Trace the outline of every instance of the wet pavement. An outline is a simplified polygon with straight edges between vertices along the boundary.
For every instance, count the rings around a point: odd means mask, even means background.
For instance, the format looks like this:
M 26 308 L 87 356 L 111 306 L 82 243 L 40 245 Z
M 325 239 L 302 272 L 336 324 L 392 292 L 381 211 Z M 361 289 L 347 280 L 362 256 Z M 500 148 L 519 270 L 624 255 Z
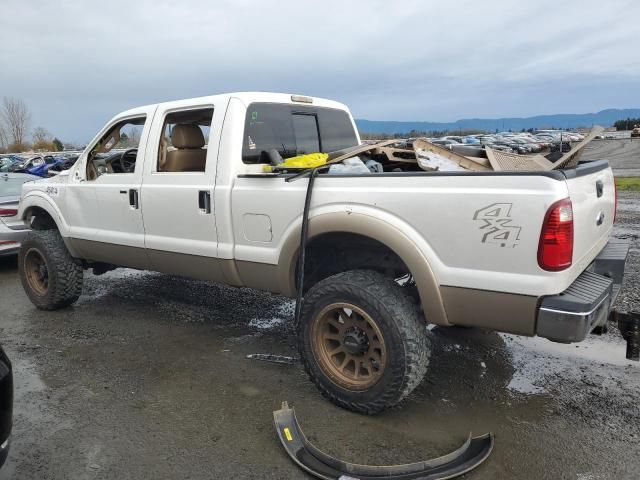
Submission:
M 295 406 L 301 426 L 312 442 L 329 453 L 357 463 L 404 463 L 445 454 L 461 444 L 471 430 L 477 435 L 491 430 L 496 436 L 496 448 L 485 464 L 465 477 L 472 479 L 640 479 L 640 365 L 624 360 L 624 343 L 614 332 L 576 345 L 560 345 L 545 341 L 471 329 L 433 329 L 434 350 L 427 378 L 400 407 L 371 418 L 351 413 L 327 403 L 307 379 L 300 365 L 281 365 L 245 359 L 247 354 L 260 353 L 296 356 L 295 343 L 290 327 L 293 302 L 264 293 L 200 282 L 154 273 L 120 270 L 97 277 L 86 273 L 84 294 L 74 307 L 56 312 L 40 312 L 31 305 L 21 289 L 15 260 L 3 258 L 0 262 L 0 339 L 14 364 L 16 389 L 14 439 L 7 467 L 0 471 L 0 479 L 212 479 L 216 478 L 273 479 L 306 478 L 286 456 L 272 427 L 272 413 L 285 399 Z M 640 309 L 640 193 L 621 192 L 616 235 L 633 240 L 625 287 L 617 303 L 623 310 Z

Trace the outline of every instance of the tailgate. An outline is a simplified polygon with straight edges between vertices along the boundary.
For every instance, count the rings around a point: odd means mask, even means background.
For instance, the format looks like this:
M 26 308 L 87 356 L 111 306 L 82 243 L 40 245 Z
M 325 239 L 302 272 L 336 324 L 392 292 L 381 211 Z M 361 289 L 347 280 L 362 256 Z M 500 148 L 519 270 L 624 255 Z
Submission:
M 611 233 L 615 212 L 615 187 L 613 173 L 607 161 L 600 160 L 581 164 L 576 168 L 564 171 L 569 194 L 572 203 L 574 220 L 574 240 L 573 265 L 583 269 L 593 260 L 604 246 Z

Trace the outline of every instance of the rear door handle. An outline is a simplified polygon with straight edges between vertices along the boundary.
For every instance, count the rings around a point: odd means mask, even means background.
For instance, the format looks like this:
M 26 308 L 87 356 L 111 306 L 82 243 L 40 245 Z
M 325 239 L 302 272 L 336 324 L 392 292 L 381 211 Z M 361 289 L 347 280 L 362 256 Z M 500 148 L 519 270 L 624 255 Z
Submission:
M 129 189 L 129 201 L 130 205 L 133 209 L 137 209 L 139 208 L 139 204 L 138 191 L 135 189 Z
M 201 191 L 198 192 L 198 206 L 201 211 L 206 214 L 211 214 L 211 196 L 208 190 Z

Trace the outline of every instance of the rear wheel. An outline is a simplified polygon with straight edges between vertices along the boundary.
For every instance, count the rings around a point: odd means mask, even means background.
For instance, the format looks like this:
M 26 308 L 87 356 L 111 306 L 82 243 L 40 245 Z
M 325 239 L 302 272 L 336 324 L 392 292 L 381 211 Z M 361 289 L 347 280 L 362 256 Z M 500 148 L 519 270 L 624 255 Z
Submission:
M 46 310 L 53 310 L 63 308 L 72 304 L 78 299 L 82 291 L 83 275 L 83 270 L 80 262 L 72 257 L 68 251 L 60 234 L 57 230 L 35 230 L 30 232 L 22 243 L 19 255 L 19 271 L 23 287 L 28 297 L 36 307 Z
M 337 274 L 322 281 L 310 289 L 305 296 L 300 324 L 298 330 L 300 352 L 306 371 L 324 396 L 341 407 L 362 413 L 373 414 L 399 403 L 420 383 L 427 369 L 430 345 L 424 320 L 410 296 L 393 280 L 373 271 L 355 270 Z

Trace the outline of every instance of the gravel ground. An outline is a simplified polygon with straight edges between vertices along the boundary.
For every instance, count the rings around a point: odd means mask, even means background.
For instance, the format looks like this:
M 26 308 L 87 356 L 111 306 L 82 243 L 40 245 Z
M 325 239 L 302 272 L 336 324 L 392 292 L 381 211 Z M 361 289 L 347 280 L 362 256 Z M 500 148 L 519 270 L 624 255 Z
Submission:
M 295 355 L 295 343 L 291 330 L 292 302 L 271 295 L 153 273 L 121 270 L 97 277 L 87 274 L 84 294 L 74 307 L 56 312 L 39 312 L 28 301 L 19 282 L 15 259 L 0 259 L 0 339 L 14 363 L 16 389 L 14 440 L 7 467 L 0 471 L 0 479 L 209 479 L 213 478 L 274 479 L 306 478 L 284 454 L 273 429 L 271 415 L 283 399 L 295 406 L 303 429 L 318 447 L 350 461 L 362 463 L 401 463 L 439 456 L 460 445 L 468 433 L 495 432 L 496 448 L 486 463 L 466 477 L 476 479 L 640 479 L 640 366 L 624 359 L 624 342 L 613 332 L 576 345 L 558 345 L 539 338 L 526 338 L 471 329 L 433 329 L 434 350 L 430 369 L 424 381 L 401 407 L 371 418 L 344 411 L 323 400 L 298 365 L 278 365 L 245 359 L 251 353 Z M 640 310 L 640 193 L 621 192 L 615 236 L 633 240 L 624 288 L 618 300 L 619 309 Z
M 613 165 L 616 176 L 640 176 L 640 138 L 625 138 L 627 139 L 603 140 L 595 140 L 586 146 L 582 158 L 586 160 L 607 159 Z

